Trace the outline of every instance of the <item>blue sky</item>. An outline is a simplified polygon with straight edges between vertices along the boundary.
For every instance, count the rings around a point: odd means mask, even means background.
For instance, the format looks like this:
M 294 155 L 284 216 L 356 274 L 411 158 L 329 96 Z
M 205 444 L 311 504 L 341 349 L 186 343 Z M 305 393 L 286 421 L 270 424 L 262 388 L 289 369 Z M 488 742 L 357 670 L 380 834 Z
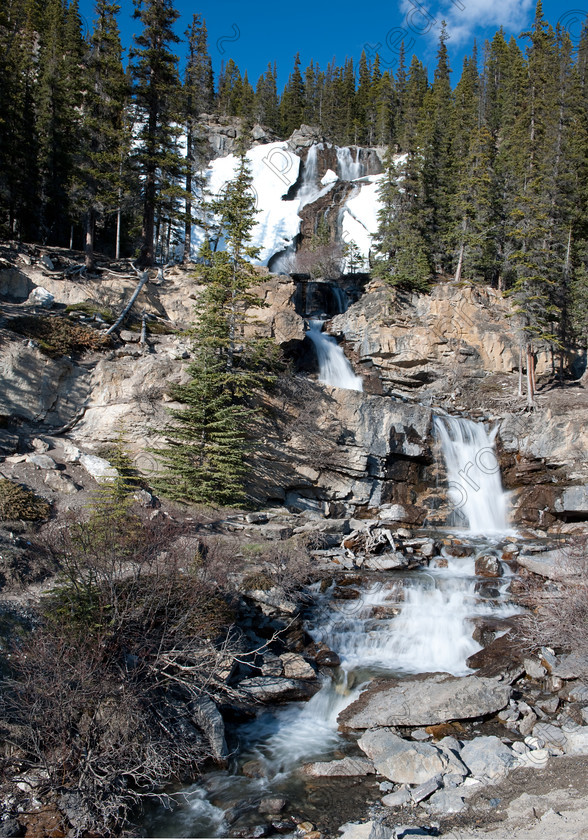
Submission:
M 393 0 L 386 2 L 338 0 L 335 6 L 301 0 L 295 4 L 263 0 L 249 5 L 238 0 L 197 0 L 196 4 L 187 0 L 176 0 L 175 6 L 182 15 L 176 31 L 182 36 L 195 12 L 202 14 L 206 20 L 209 33 L 209 45 L 216 76 L 222 61 L 233 57 L 243 74 L 246 69 L 253 84 L 266 68 L 268 61 L 277 61 L 279 88 L 287 81 L 296 52 L 300 52 L 303 68 L 313 59 L 323 67 L 334 57 L 341 64 L 348 55 L 358 60 L 363 49 L 369 54 L 379 50 L 384 66 L 396 67 L 398 43 L 404 38 L 410 56 L 414 52 L 433 72 L 440 21 L 447 20 L 450 36 L 449 47 L 454 84 L 458 80 L 464 55 L 470 52 L 475 37 L 480 47 L 502 25 L 508 34 L 518 35 L 529 27 L 534 15 L 535 0 Z M 558 20 L 569 30 L 573 40 L 577 40 L 582 22 L 588 14 L 588 4 L 583 0 L 570 0 L 570 9 L 555 0 L 544 0 L 544 15 L 554 26 Z M 119 0 L 121 6 L 120 25 L 126 47 L 140 24 L 132 19 L 132 0 Z M 80 0 L 80 11 L 90 26 L 94 8 L 92 0 Z

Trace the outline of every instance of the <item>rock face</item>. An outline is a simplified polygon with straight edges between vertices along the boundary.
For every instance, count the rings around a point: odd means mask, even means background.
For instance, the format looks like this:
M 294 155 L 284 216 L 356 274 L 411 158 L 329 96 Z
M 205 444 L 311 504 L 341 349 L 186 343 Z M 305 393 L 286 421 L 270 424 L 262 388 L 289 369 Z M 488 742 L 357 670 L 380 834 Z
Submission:
M 510 687 L 498 683 L 493 679 L 472 676 L 456 677 L 446 674 L 434 674 L 419 678 L 404 681 L 392 680 L 381 680 L 372 685 L 353 703 L 341 712 L 338 719 L 342 729 L 369 729 L 375 727 L 434 725 L 448 721 L 481 717 L 506 707 L 512 693 Z
M 430 393 L 442 393 L 454 379 L 457 367 L 465 374 L 479 372 L 511 372 L 518 366 L 518 348 L 514 334 L 506 327 L 510 306 L 496 290 L 457 286 L 450 283 L 435 287 L 429 296 L 392 292 L 383 284 L 372 281 L 364 297 L 344 314 L 336 316 L 331 322 L 331 332 L 343 335 L 359 362 L 368 363 L 376 368 L 386 390 L 401 389 L 411 391 L 423 389 Z M 538 372 L 545 370 L 549 359 L 546 354 L 539 360 Z

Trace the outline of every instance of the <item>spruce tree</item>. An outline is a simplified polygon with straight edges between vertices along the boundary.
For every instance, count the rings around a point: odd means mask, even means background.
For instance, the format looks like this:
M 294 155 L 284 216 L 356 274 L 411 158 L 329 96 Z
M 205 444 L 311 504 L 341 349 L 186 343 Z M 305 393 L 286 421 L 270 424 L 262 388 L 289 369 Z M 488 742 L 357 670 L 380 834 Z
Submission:
M 422 176 L 419 170 L 419 159 L 414 153 L 407 153 L 396 164 L 390 150 L 387 156 L 385 174 L 379 193 L 381 207 L 378 215 L 379 225 L 375 240 L 377 251 L 373 274 L 385 280 L 392 285 L 426 292 L 430 287 L 432 272 L 427 243 L 422 230 Z
M 180 89 L 178 73 L 178 59 L 171 48 L 180 40 L 172 29 L 179 15 L 172 4 L 172 0 L 133 0 L 135 7 L 134 17 L 140 21 L 143 27 L 142 32 L 134 37 L 135 44 L 130 53 L 134 97 L 141 126 L 135 154 L 142 176 L 142 196 L 143 208 L 142 245 L 139 260 L 144 267 L 155 262 L 155 230 L 158 202 L 163 203 L 169 226 L 172 216 L 178 215 L 176 205 L 182 193 L 178 188 L 178 180 L 183 170 L 183 161 L 178 146 L 180 110 Z
M 86 267 L 93 267 L 95 226 L 98 220 L 115 211 L 123 185 L 123 169 L 121 163 L 128 153 L 128 135 L 126 131 L 125 112 L 128 107 L 129 88 L 122 64 L 122 49 L 117 21 L 119 6 L 109 0 L 96 0 L 96 20 L 91 38 L 86 68 L 82 131 L 82 141 L 76 157 L 76 166 L 70 189 L 72 202 L 84 220 Z
M 295 57 L 294 66 L 292 73 L 282 95 L 280 106 L 281 128 L 284 136 L 288 136 L 302 124 L 305 110 L 305 89 L 300 67 L 300 56 L 298 52 Z
M 198 15 L 193 15 L 192 22 L 186 33 L 188 47 L 188 51 L 183 90 L 183 115 L 186 133 L 185 186 L 185 210 L 184 259 L 189 260 L 191 247 L 193 216 L 193 193 L 200 190 L 203 185 L 202 171 L 205 166 L 205 149 L 198 130 L 200 114 L 212 112 L 214 92 L 212 64 L 208 51 L 206 22 Z
M 257 389 L 267 387 L 273 380 L 272 366 L 276 358 L 275 345 L 271 341 L 249 337 L 246 333 L 248 308 L 264 306 L 264 302 L 251 287 L 259 279 L 249 261 L 257 256 L 257 250 L 251 246 L 251 231 L 255 223 L 255 208 L 246 156 L 241 150 L 236 176 L 227 184 L 223 194 L 211 202 L 211 210 L 217 217 L 226 249 L 213 251 L 207 241 L 202 248 L 198 277 L 205 287 L 199 301 L 193 335 L 192 361 L 187 370 L 191 382 L 172 389 L 172 396 L 187 407 L 171 411 L 174 423 L 167 429 L 168 448 L 157 451 L 165 464 L 165 477 L 159 482 L 167 494 L 179 500 L 225 505 L 242 504 L 246 499 L 244 484 L 248 469 L 245 456 L 251 447 L 250 428 L 255 415 L 252 399 Z

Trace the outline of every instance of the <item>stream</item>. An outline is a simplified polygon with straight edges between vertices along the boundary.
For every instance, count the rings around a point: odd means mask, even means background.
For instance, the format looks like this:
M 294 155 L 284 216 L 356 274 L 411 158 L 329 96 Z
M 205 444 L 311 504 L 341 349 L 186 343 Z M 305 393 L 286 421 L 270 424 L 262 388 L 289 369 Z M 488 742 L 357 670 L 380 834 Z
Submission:
M 476 619 L 509 617 L 521 610 L 508 599 L 512 572 L 502 561 L 500 577 L 490 580 L 476 575 L 476 557 L 500 558 L 504 546 L 514 535 L 508 523 L 508 499 L 502 488 L 494 446 L 494 432 L 475 422 L 460 417 L 438 416 L 433 427 L 441 448 L 447 476 L 447 496 L 453 509 L 451 516 L 457 527 L 431 533 L 441 551 L 418 569 L 370 572 L 360 568 L 361 581 L 358 599 L 334 599 L 335 584 L 322 593 L 318 583 L 309 588 L 312 604 L 306 613 L 306 629 L 313 640 L 338 653 L 341 665 L 323 674 L 321 689 L 310 700 L 262 710 L 254 720 L 226 727 L 231 754 L 228 769 L 209 772 L 196 784 L 182 791 L 173 812 L 158 809 L 148 823 L 149 835 L 158 837 L 293 836 L 297 821 L 319 822 L 324 831 L 324 813 L 330 809 L 338 820 L 332 831 L 345 821 L 344 806 L 351 807 L 350 816 L 363 817 L 367 804 L 381 797 L 373 778 L 313 778 L 301 770 L 306 763 L 361 755 L 354 739 L 339 732 L 337 717 L 374 678 L 445 672 L 458 676 L 471 673 L 465 661 L 482 647 L 473 637 Z M 337 387 L 362 390 L 361 378 L 356 376 L 335 339 L 323 332 L 323 320 L 310 320 L 308 335 L 317 350 L 320 382 Z M 279 816 L 260 814 L 260 800 L 273 797 L 285 800 L 288 808 Z M 456 541 L 460 550 L 451 549 Z

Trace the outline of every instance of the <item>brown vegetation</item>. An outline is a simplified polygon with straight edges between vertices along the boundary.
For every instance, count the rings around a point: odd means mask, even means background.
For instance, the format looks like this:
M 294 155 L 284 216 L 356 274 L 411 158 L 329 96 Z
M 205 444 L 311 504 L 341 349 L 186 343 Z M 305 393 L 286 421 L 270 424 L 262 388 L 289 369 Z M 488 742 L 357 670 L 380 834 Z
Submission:
M 8 479 L 0 478 L 0 521 L 15 521 L 19 520 L 34 521 L 45 519 L 49 514 L 51 506 L 48 502 L 35 494 L 30 490 Z
M 142 799 L 162 791 L 173 779 L 188 779 L 213 751 L 199 725 L 198 704 L 200 698 L 226 699 L 235 693 L 225 682 L 231 642 L 232 608 L 206 568 L 206 555 L 178 539 L 179 525 L 162 515 L 155 522 L 141 518 L 118 491 L 103 496 L 86 519 L 73 518 L 65 525 L 53 525 L 46 534 L 49 549 L 61 568 L 60 583 L 42 603 L 35 629 L 12 645 L 0 703 L 0 727 L 4 744 L 0 767 L 5 782 L 19 774 L 32 781 L 36 797 L 56 805 L 77 834 L 117 835 L 128 816 Z
M 12 331 L 38 342 L 39 348 L 50 357 L 56 357 L 79 353 L 89 350 L 102 350 L 110 345 L 110 339 L 91 327 L 80 325 L 60 316 L 51 316 L 23 315 L 10 320 L 9 326 Z

